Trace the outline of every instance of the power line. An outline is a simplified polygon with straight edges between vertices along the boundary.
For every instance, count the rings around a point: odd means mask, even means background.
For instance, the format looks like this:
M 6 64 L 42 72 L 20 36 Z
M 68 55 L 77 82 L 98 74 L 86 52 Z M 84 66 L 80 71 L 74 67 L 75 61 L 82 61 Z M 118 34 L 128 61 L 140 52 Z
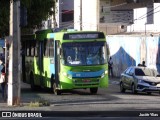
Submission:
M 143 19 L 156 13 L 160 12 L 160 10 L 153 13 L 149 14 L 148 14 L 142 18 L 141 19 L 137 19 L 139 20 Z
M 136 20 L 141 20 L 141 19 L 144 19 L 146 17 L 150 16 L 151 15 L 160 11 L 156 11 L 157 12 L 151 13 L 152 12 L 155 10 L 160 7 L 160 6 L 157 6 L 156 8 L 153 9 L 138 18 L 136 18 L 136 19 L 132 20 L 132 22 L 136 21 Z M 127 4 L 127 2 L 121 3 L 122 4 L 114 5 L 114 6 L 103 7 L 103 10 L 104 8 L 113 8 L 114 7 L 122 6 Z M 131 20 L 130 21 L 131 21 Z
M 112 8 L 124 5 L 128 4 L 125 2 L 117 5 L 105 7 L 102 8 Z
M 155 8 L 146 13 L 138 18 L 133 21 L 138 20 L 139 20 L 143 19 L 148 16 L 149 13 L 155 10 L 159 7 L 160 7 L 160 5 Z M 155 13 L 150 13 L 153 14 Z

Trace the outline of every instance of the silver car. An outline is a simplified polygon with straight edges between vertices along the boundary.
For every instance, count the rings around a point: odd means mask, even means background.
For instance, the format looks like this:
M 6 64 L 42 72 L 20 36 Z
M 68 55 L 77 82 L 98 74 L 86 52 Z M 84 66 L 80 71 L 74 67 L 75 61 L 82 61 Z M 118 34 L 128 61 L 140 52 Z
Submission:
M 128 68 L 121 74 L 120 85 L 120 91 L 124 93 L 127 90 L 131 90 L 133 94 L 137 93 L 138 92 L 146 92 L 147 94 L 151 94 L 153 92 L 159 92 L 160 94 L 160 77 L 158 72 L 157 71 L 146 67 L 133 66 Z

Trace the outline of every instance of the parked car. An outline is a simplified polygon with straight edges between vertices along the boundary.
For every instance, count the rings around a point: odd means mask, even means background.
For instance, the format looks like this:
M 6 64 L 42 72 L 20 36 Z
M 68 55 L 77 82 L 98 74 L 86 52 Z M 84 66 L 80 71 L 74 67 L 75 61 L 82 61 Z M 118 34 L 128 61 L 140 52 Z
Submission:
M 123 94 L 126 90 L 131 90 L 133 94 L 137 93 L 138 92 L 146 92 L 147 94 L 151 94 L 153 92 L 159 92 L 160 94 L 160 76 L 158 72 L 156 70 L 145 67 L 135 66 L 133 66 L 128 68 L 121 74 L 120 85 L 120 90 Z

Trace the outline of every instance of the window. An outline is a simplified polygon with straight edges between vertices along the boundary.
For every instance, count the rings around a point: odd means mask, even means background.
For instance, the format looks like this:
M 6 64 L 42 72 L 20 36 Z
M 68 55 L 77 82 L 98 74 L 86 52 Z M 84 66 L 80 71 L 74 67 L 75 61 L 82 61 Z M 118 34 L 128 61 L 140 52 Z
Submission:
M 134 68 L 131 68 L 130 72 L 128 73 L 131 75 L 135 74 L 134 73 Z
M 50 57 L 54 57 L 54 40 L 52 40 L 54 39 L 50 40 L 50 43 L 49 46 L 50 44 L 49 49 L 49 55 Z
M 43 46 L 44 44 L 43 48 L 43 52 L 44 56 L 47 56 L 47 52 L 48 54 L 47 49 L 47 40 L 45 40 Z
M 129 74 L 130 70 L 132 69 L 130 68 L 128 68 L 125 73 L 128 74 Z
M 35 56 L 35 50 L 36 42 L 34 40 L 31 45 L 31 56 Z
M 38 56 L 38 53 L 39 49 L 38 51 L 39 47 L 39 42 L 37 40 L 35 43 L 35 56 Z
M 31 54 L 30 55 L 31 51 L 30 41 L 27 41 L 26 44 L 26 53 L 27 51 L 26 55 L 28 56 L 32 55 Z
M 45 57 L 53 57 L 54 55 L 54 40 L 53 39 L 49 40 L 46 39 L 44 42 L 43 52 L 45 53 L 43 53 Z
M 73 21 L 74 15 L 73 10 L 62 10 L 62 22 L 64 22 Z
M 143 70 L 138 68 L 136 69 L 135 70 L 135 75 L 140 76 L 145 76 L 145 74 Z
M 106 50 L 105 47 L 106 46 L 105 42 L 87 42 L 83 43 L 79 42 L 73 42 L 75 43 L 70 44 L 72 43 L 63 43 L 62 46 L 63 51 L 61 51 L 61 55 L 63 55 L 62 57 L 64 60 L 64 64 L 71 66 L 75 66 L 90 65 L 95 65 L 106 64 L 107 62 L 107 56 L 104 51 Z
M 44 42 L 44 56 L 47 57 L 49 56 L 49 44 L 50 46 L 49 40 L 45 39 Z

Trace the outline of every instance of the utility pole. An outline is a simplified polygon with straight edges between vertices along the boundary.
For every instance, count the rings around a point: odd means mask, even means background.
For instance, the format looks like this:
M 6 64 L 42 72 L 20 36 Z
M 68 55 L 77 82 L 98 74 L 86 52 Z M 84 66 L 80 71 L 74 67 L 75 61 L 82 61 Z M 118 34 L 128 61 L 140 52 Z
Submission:
M 80 0 L 80 29 L 82 32 L 82 0 Z
M 8 72 L 9 70 L 8 83 L 8 101 L 7 101 L 9 106 L 18 105 L 20 104 L 20 77 L 21 69 L 20 48 L 20 0 L 10 0 L 10 35 L 12 38 L 12 39 L 9 50 L 9 65 Z

